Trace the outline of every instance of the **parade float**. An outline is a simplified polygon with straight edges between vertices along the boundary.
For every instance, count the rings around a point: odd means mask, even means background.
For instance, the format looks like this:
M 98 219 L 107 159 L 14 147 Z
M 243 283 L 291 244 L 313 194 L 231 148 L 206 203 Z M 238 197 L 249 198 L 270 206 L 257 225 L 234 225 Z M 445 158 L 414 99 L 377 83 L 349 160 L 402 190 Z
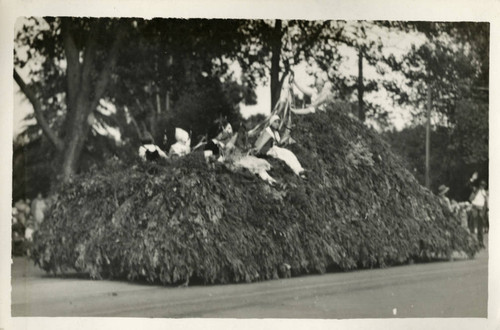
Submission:
M 294 152 L 307 172 L 307 179 L 299 178 L 281 161 L 269 158 L 272 167 L 269 173 L 278 183 L 272 185 L 243 168 L 236 168 L 225 162 L 207 162 L 201 151 L 194 151 L 187 156 L 151 163 L 138 161 L 130 165 L 112 159 L 104 166 L 79 175 L 59 187 L 57 197 L 39 231 L 35 233 L 31 256 L 42 269 L 55 274 L 76 271 L 97 279 L 123 279 L 161 284 L 252 282 L 307 274 L 390 266 L 446 258 L 457 252 L 473 258 L 479 247 L 477 241 L 441 203 L 431 191 L 420 185 L 381 137 L 348 114 L 349 104 L 335 103 L 328 106 L 327 111 L 294 118 L 291 136 L 295 142 L 287 147 Z

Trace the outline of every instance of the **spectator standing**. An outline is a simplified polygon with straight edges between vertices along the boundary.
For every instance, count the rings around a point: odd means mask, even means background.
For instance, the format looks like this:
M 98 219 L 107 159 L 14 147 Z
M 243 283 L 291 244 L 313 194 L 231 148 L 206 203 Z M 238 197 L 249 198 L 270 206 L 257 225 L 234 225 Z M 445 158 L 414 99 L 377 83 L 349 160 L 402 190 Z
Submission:
M 449 190 L 449 187 L 448 187 L 444 185 L 440 185 L 438 189 L 438 195 L 442 204 L 451 212 L 452 210 L 451 203 L 449 199 L 446 195 L 446 194 Z
M 483 180 L 480 181 L 479 187 L 475 188 L 470 197 L 470 201 L 472 205 L 471 215 L 472 219 L 472 224 L 471 233 L 474 233 L 477 229 L 477 238 L 482 247 L 484 247 L 483 237 L 483 233 L 485 222 L 486 214 L 488 206 L 488 194 L 486 190 L 486 182 Z
M 464 228 L 469 229 L 469 214 L 472 207 L 472 205 L 467 201 L 462 201 L 464 202 L 459 202 L 458 205 L 457 214 L 461 222 L 461 226 Z
M 468 181 L 467 181 L 466 185 L 470 190 L 472 194 L 478 187 L 479 182 L 478 177 L 478 173 L 477 171 L 472 174 L 472 175 Z M 467 214 L 468 218 L 467 219 L 469 231 L 473 234 L 474 234 L 474 227 L 475 229 L 474 220 L 472 214 L 472 204 L 470 204 L 470 208 L 468 210 Z
M 41 193 L 38 193 L 36 198 L 33 201 L 31 205 L 31 212 L 35 227 L 36 229 L 43 222 L 44 218 L 45 211 L 47 207 L 47 205 L 44 199 L 43 198 Z

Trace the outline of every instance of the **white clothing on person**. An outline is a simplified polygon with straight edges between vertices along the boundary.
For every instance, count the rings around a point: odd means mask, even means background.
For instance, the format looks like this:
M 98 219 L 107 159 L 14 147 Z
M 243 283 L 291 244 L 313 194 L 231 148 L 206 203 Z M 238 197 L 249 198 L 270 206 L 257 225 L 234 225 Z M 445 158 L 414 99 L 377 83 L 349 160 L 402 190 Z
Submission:
M 169 155 L 184 156 L 190 153 L 192 151 L 191 150 L 190 146 L 191 142 L 189 135 L 186 131 L 180 128 L 176 128 L 175 131 L 175 137 L 177 142 L 171 146 L 170 150 L 169 151 Z
M 177 142 L 178 143 L 173 144 L 170 149 L 169 151 L 169 155 L 184 156 L 190 153 L 190 146 L 186 144 Z
M 484 188 L 479 188 L 479 189 L 475 195 L 471 203 L 474 206 L 482 208 L 486 205 L 487 201 L 487 193 Z
M 292 170 L 296 175 L 300 175 L 304 170 L 301 165 L 294 153 L 287 149 L 276 146 L 273 146 L 267 153 L 267 155 L 271 156 L 271 157 L 279 159 L 285 162 Z
M 320 91 L 313 89 L 311 91 L 311 104 L 307 108 L 301 109 L 292 109 L 293 113 L 301 115 L 315 113 L 317 110 L 325 112 L 327 103 L 331 102 L 333 98 L 332 89 L 333 91 L 333 86 L 330 81 L 326 81 Z
M 314 104 L 321 98 L 325 98 L 321 103 L 315 106 L 316 109 L 322 111 L 326 111 L 326 105 L 330 100 L 332 96 L 333 85 L 330 81 L 326 81 L 323 86 L 321 90 L 322 91 L 315 92 L 311 97 L 311 107 L 315 108 L 314 107 Z
M 189 142 L 190 142 L 190 137 L 188 132 L 180 128 L 176 127 L 175 130 L 175 138 L 177 142 L 180 142 L 186 144 Z
M 300 175 L 304 170 L 301 165 L 294 153 L 287 149 L 279 147 L 274 144 L 267 152 L 266 154 L 274 158 L 279 159 L 285 162 L 292 170 L 296 175 Z M 280 143 L 280 136 L 277 131 L 273 130 L 269 127 L 264 130 L 269 134 L 270 134 L 276 143 Z
M 26 240 L 31 242 L 32 240 L 34 231 L 35 231 L 33 227 L 32 226 L 28 226 L 25 230 L 25 238 Z
M 256 174 L 263 180 L 267 182 L 272 185 L 277 181 L 266 172 L 271 169 L 271 164 L 264 159 L 249 155 L 246 155 L 239 159 L 234 162 L 235 167 L 240 167 L 248 169 L 251 173 Z
M 235 144 L 239 133 L 235 133 L 232 137 L 229 135 L 224 139 L 225 143 L 223 146 L 223 155 L 220 156 L 217 161 L 227 163 L 230 167 L 241 168 L 245 168 L 253 174 L 257 174 L 260 178 L 271 185 L 275 184 L 277 181 L 266 172 L 271 169 L 271 164 L 266 160 L 248 154 L 244 154 L 241 149 L 237 148 Z M 211 152 L 211 150 L 205 150 L 205 152 Z M 232 129 L 230 133 L 228 134 L 232 134 Z
M 43 222 L 44 217 L 44 213 L 47 207 L 47 205 L 43 198 L 38 197 L 34 199 L 32 203 L 31 208 L 32 215 L 37 225 Z

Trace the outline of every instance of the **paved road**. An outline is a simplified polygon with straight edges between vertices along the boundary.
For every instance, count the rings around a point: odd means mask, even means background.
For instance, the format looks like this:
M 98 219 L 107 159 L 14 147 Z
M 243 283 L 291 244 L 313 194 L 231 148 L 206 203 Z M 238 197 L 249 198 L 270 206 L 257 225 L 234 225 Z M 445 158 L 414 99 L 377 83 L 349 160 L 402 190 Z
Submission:
M 455 317 L 487 317 L 488 253 L 484 250 L 473 259 L 410 265 L 381 269 L 317 275 L 248 284 L 205 286 L 196 286 L 185 288 L 152 286 L 112 281 L 93 281 L 76 277 L 53 278 L 36 268 L 24 258 L 15 259 L 12 268 L 12 316 L 122 316 L 183 318 L 187 317 L 234 318 L 358 318 Z

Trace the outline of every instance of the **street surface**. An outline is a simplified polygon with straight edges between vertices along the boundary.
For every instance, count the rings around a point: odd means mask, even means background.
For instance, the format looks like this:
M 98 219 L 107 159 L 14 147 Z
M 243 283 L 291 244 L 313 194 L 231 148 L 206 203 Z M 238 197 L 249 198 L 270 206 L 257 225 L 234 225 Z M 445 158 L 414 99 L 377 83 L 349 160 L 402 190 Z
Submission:
M 246 284 L 180 287 L 165 287 L 114 281 L 93 281 L 75 275 L 55 278 L 38 269 L 27 258 L 15 258 L 12 267 L 12 316 L 102 316 L 174 318 L 378 318 L 441 317 L 487 317 L 488 279 L 488 253 L 483 249 L 474 259 L 401 266 L 390 268 L 304 276 L 295 278 Z

